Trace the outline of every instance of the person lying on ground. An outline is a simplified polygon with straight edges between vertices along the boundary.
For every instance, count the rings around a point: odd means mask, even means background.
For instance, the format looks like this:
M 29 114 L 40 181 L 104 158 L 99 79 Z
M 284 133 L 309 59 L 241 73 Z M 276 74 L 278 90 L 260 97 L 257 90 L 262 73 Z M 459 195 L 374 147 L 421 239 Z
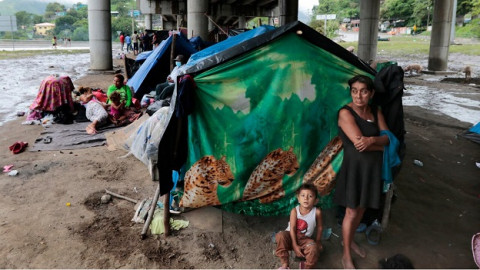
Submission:
M 86 112 L 86 118 L 92 122 L 86 128 L 86 132 L 89 134 L 97 134 L 97 126 L 102 125 L 106 123 L 108 118 L 108 114 L 106 110 L 107 105 L 99 101 L 93 94 L 91 88 L 87 87 L 80 87 L 79 89 L 80 95 L 80 101 L 83 106 L 85 106 Z
M 279 269 L 289 269 L 289 251 L 293 249 L 297 257 L 305 258 L 305 262 L 301 262 L 301 269 L 305 268 L 309 269 L 314 268 L 317 262 L 319 253 L 323 250 L 321 239 L 323 229 L 321 212 L 320 208 L 314 207 L 318 202 L 318 196 L 316 187 L 311 184 L 302 184 L 297 191 L 297 198 L 299 205 L 292 209 L 290 215 L 290 220 L 286 230 L 278 232 L 275 236 L 277 245 L 275 255 L 280 258 L 281 266 Z M 316 236 L 315 241 L 312 237 L 316 228 Z
M 124 80 L 125 80 L 124 76 L 120 74 L 116 74 L 114 77 L 114 84 L 110 86 L 109 87 L 107 91 L 107 96 L 110 97 L 113 92 L 117 92 L 119 93 L 121 98 L 120 100 L 125 103 L 125 107 L 126 109 L 130 108 L 130 107 L 132 103 L 132 92 L 129 86 L 124 84 Z M 111 104 L 111 99 L 107 99 L 107 104 Z
M 111 122 L 117 126 L 120 126 L 126 122 L 124 121 L 128 118 L 127 117 L 125 113 L 125 101 L 121 101 L 121 97 L 119 93 L 120 92 L 115 91 L 109 96 L 110 102 L 111 100 L 109 117 L 111 121 Z
M 157 85 L 155 91 L 156 92 L 155 99 L 157 100 L 162 100 L 167 98 L 171 96 L 173 93 L 175 86 L 175 81 L 179 71 L 179 68 L 186 63 L 186 59 L 185 59 L 184 55 L 178 54 L 174 60 L 175 62 L 175 67 L 167 77 L 167 81 L 163 83 Z

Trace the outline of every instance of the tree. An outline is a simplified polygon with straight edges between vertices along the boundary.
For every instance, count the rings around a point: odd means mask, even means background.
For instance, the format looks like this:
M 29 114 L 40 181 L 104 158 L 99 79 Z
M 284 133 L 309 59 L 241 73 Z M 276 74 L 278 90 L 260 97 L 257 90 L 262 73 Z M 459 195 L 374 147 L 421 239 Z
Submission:
M 55 19 L 55 23 L 54 34 L 57 35 L 61 36 L 63 33 L 63 35 L 67 35 L 75 30 L 73 26 L 77 19 L 74 17 L 70 15 L 64 15 L 66 16 L 62 16 Z
M 416 19 L 412 17 L 413 11 L 412 13 L 412 8 L 415 4 L 415 0 L 386 0 L 383 4 L 380 9 L 380 18 L 391 20 L 405 20 L 407 24 L 415 24 L 411 22 Z
M 39 15 L 35 15 L 34 13 L 32 20 L 33 20 L 33 24 L 35 24 L 42 23 L 44 20 L 43 16 Z
M 474 1 L 470 0 L 458 0 L 457 3 L 457 15 L 463 15 L 468 13 L 472 11 L 472 6 Z
M 410 21 L 414 24 L 418 26 L 425 25 L 427 24 L 427 20 L 429 17 L 428 12 L 430 12 L 432 7 L 433 2 L 432 4 L 431 0 L 415 0 L 414 7 L 413 5 L 413 10 Z
M 72 36 L 72 40 L 83 41 L 88 41 L 89 39 L 88 27 L 82 26 L 75 29 Z
M 46 20 L 50 20 L 55 17 L 56 12 L 61 12 L 66 10 L 64 5 L 62 5 L 56 2 L 52 3 L 47 4 L 46 9 L 44 16 L 44 17 Z
M 472 15 L 480 15 L 480 0 L 472 0 Z
M 20 12 L 16 12 L 15 14 L 17 21 L 17 26 L 25 26 L 23 27 L 31 26 L 33 21 L 33 14 L 25 11 L 18 11 Z
M 119 38 L 117 32 L 120 31 L 126 33 L 124 32 L 129 32 L 131 31 L 132 23 L 131 18 L 125 17 L 115 17 L 117 18 L 112 18 L 112 31 L 113 39 Z
M 314 17 L 320 14 L 336 14 L 338 19 L 341 20 L 344 18 L 359 18 L 359 0 L 347 0 L 349 1 L 341 0 L 323 0 L 319 1 L 319 5 L 314 7 L 312 12 Z

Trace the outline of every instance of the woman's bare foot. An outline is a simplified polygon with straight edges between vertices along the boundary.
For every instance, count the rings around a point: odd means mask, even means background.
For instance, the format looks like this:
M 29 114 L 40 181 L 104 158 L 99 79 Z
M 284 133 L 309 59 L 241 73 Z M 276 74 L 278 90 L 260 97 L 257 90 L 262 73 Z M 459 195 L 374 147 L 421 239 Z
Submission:
M 342 265 L 344 269 L 355 269 L 355 267 L 352 260 L 351 259 L 349 260 L 345 258 L 342 258 Z
M 93 135 L 97 133 L 97 132 L 94 125 L 91 124 L 87 126 L 86 129 L 87 134 Z
M 352 241 L 351 245 L 351 249 L 358 255 L 362 258 L 365 258 L 366 257 L 366 253 L 365 249 L 361 247 L 353 241 Z

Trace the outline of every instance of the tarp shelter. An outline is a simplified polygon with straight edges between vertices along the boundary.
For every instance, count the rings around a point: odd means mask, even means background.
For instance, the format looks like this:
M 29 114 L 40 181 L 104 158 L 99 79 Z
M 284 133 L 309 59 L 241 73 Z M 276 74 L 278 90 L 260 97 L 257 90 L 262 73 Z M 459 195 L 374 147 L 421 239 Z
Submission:
M 242 41 L 211 56 L 198 57 L 203 51 L 192 56 L 190 64 L 184 73 L 193 77 L 196 87 L 189 90 L 182 82 L 175 89 L 169 113 L 171 117 L 169 126 L 163 135 L 159 152 L 159 168 L 162 172 L 160 187 L 168 187 L 168 169 L 177 169 L 182 166 L 185 173 L 182 203 L 188 207 L 199 207 L 207 205 L 221 205 L 226 210 L 251 215 L 286 215 L 296 202 L 294 193 L 324 148 L 337 134 L 337 112 L 345 104 L 352 101 L 347 81 L 355 75 L 362 74 L 373 77 L 374 71 L 364 62 L 334 42 L 299 21 L 295 22 Z M 329 173 L 334 175 L 340 168 L 342 153 L 330 157 Z M 320 197 L 322 207 L 332 207 L 331 194 Z M 179 140 L 178 147 L 170 151 L 174 142 Z M 190 111 L 188 118 L 181 113 L 185 111 Z M 174 130 L 185 130 L 181 135 Z
M 158 47 L 153 50 L 144 61 L 144 62 L 131 78 L 128 80 L 127 85 L 131 87 L 135 93 L 134 96 L 139 99 L 145 94 L 155 89 L 156 85 L 166 81 L 166 77 L 170 74 L 171 53 L 171 48 L 173 39 L 173 35 L 172 35 L 160 43 Z M 183 34 L 177 34 L 175 45 L 175 52 L 174 57 L 179 54 L 183 54 L 188 59 L 190 55 L 196 52 L 196 51 L 190 43 L 184 36 Z
M 477 124 L 473 126 L 469 129 L 460 135 L 474 142 L 479 143 L 480 143 L 480 122 L 477 123 Z

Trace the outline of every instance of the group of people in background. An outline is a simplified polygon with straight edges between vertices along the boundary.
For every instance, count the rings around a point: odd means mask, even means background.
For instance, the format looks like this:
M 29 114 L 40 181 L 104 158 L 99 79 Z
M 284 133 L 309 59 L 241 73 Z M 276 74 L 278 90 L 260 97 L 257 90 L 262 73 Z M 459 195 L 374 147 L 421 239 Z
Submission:
M 151 34 L 150 35 L 146 29 L 144 32 L 139 34 L 136 30 L 131 36 L 127 33 L 121 32 L 119 38 L 121 51 L 126 50 L 128 54 L 131 51 L 136 55 L 141 52 L 145 51 L 149 51 L 154 49 L 160 44 L 161 40 L 156 33 Z

